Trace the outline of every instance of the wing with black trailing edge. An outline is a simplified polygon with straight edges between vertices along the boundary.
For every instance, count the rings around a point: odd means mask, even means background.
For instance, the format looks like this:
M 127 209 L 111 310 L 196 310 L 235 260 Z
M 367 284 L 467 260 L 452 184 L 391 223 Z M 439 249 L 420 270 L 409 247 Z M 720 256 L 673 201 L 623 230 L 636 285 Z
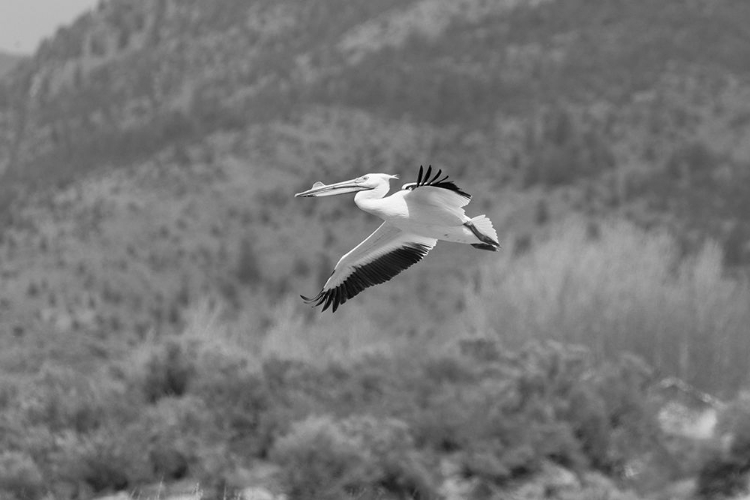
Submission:
M 330 307 L 334 313 L 339 306 L 369 287 L 386 282 L 409 267 L 420 261 L 435 245 L 438 240 L 403 232 L 384 222 L 378 229 L 356 247 L 341 258 L 320 293 L 312 298 L 301 296 L 308 303 L 312 303 L 316 306 L 323 305 L 323 312 Z

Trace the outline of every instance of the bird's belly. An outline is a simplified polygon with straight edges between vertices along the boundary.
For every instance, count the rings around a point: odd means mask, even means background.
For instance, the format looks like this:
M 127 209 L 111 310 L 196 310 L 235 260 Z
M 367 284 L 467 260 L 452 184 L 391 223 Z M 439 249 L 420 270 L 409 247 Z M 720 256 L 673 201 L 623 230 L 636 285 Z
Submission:
M 439 240 L 471 244 L 479 241 L 469 228 L 462 224 L 470 219 L 464 215 L 463 210 L 448 210 L 442 207 L 427 204 L 407 203 L 400 192 L 392 196 L 381 200 L 364 201 L 358 202 L 360 208 L 379 217 L 389 224 L 394 226 L 405 232 Z
M 469 244 L 477 243 L 477 239 L 470 229 L 463 225 L 453 226 L 423 223 L 407 220 L 392 220 L 388 222 L 405 232 L 439 240 Z

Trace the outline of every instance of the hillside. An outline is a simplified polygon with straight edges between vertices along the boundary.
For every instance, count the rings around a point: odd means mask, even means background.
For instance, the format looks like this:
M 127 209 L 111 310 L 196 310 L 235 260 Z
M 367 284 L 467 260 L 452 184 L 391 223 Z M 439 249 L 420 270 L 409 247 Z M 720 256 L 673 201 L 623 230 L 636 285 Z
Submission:
M 439 166 L 475 197 L 468 213 L 487 213 L 497 222 L 506 247 L 522 249 L 549 233 L 547 228 L 575 213 L 597 220 L 624 217 L 643 227 L 669 230 L 681 255 L 699 251 L 708 237 L 722 244 L 721 260 L 735 275 L 747 261 L 750 159 L 745 58 L 748 48 L 735 24 L 748 12 L 744 3 L 636 2 L 545 1 L 535 3 L 425 0 L 410 2 L 225 2 L 219 7 L 196 2 L 156 0 L 136 4 L 108 1 L 47 41 L 0 86 L 1 169 L 3 322 L 11 331 L 90 328 L 140 333 L 180 329 L 185 308 L 207 296 L 239 308 L 254 300 L 259 310 L 257 325 L 269 324 L 274 313 L 261 305 L 317 290 L 337 258 L 372 230 L 376 223 L 341 199 L 295 200 L 290 195 L 318 180 L 341 180 L 369 171 L 399 173 L 406 182 L 423 162 Z M 439 246 L 416 273 L 406 273 L 384 291 L 377 287 L 346 307 L 354 317 L 364 314 L 380 325 L 399 325 L 402 331 L 430 331 L 441 320 L 462 328 L 466 283 L 480 272 L 455 264 L 490 261 L 453 245 Z M 415 297 L 410 306 L 394 309 L 400 297 Z M 438 294 L 418 293 L 442 281 Z
M 226 2 L 220 7 L 162 0 L 138 3 L 109 2 L 100 11 L 83 17 L 45 44 L 0 92 L 5 142 L 0 165 L 8 166 L 0 199 L 7 205 L 22 186 L 54 185 L 107 164 L 126 164 L 148 157 L 168 144 L 194 141 L 220 130 L 237 130 L 268 121 L 299 122 L 314 108 L 360 110 L 377 117 L 385 128 L 405 119 L 419 128 L 448 132 L 453 150 L 462 144 L 474 155 L 440 159 L 449 171 L 521 186 L 576 186 L 576 204 L 589 211 L 623 213 L 649 225 L 656 216 L 672 226 L 690 243 L 708 235 L 726 244 L 729 264 L 745 263 L 750 229 L 741 214 L 747 212 L 748 143 L 746 46 L 739 20 L 748 18 L 747 5 L 737 0 L 709 4 L 673 0 L 654 5 L 642 1 L 626 6 L 616 2 L 548 1 L 519 6 L 517 2 L 441 1 L 323 2 L 304 7 L 295 2 Z M 386 144 L 378 144 L 363 166 L 384 165 L 396 153 Z M 413 155 L 400 154 L 393 161 L 414 170 L 426 158 L 416 147 Z M 346 176 L 358 167 L 337 165 L 336 175 Z M 313 152 L 322 162 L 333 164 L 322 150 Z
M 580 471 L 579 490 L 620 498 L 648 497 L 673 480 L 697 477 L 710 453 L 721 454 L 718 437 L 693 446 L 689 461 L 674 464 L 689 445 L 664 436 L 653 426 L 652 385 L 670 375 L 730 401 L 750 383 L 746 268 L 750 262 L 750 49 L 746 28 L 750 7 L 744 0 L 605 0 L 320 0 L 223 0 L 109 0 L 60 31 L 0 80 L 0 409 L 13 429 L 40 429 L 39 437 L 0 438 L 0 492 L 12 487 L 19 498 L 41 498 L 48 492 L 70 499 L 188 477 L 211 481 L 215 491 L 242 486 L 247 470 L 270 461 L 298 486 L 335 470 L 291 477 L 297 460 L 330 455 L 361 484 L 406 493 L 402 480 L 433 495 L 425 481 L 452 478 L 481 497 L 519 487 L 552 466 Z M 335 315 L 311 310 L 297 296 L 316 294 L 338 258 L 374 230 L 380 222 L 356 209 L 349 198 L 294 199 L 315 181 L 333 182 L 375 171 L 401 175 L 391 188 L 413 180 L 421 164 L 439 167 L 473 197 L 468 215 L 488 214 L 501 236 L 499 255 L 441 242 L 420 265 L 346 303 Z M 514 427 L 529 418 L 540 432 L 519 433 L 486 417 L 475 431 L 466 422 L 489 411 L 513 416 Z M 378 443 L 402 438 L 393 478 Z M 623 383 L 615 394 L 604 390 L 613 378 Z M 571 393 L 581 401 L 581 414 L 567 403 Z
M 696 251 L 708 237 L 723 244 L 723 261 L 735 270 L 748 261 L 750 161 L 746 61 L 748 48 L 736 23 L 748 13 L 744 2 L 640 2 L 543 1 L 528 4 L 467 0 L 459 4 L 435 0 L 358 2 L 232 1 L 214 7 L 197 2 L 154 0 L 136 3 L 109 1 L 50 38 L 0 86 L 0 163 L 5 251 L 38 264 L 7 258 L 5 288 L 14 290 L 7 302 L 28 289 L 36 299 L 10 316 L 41 315 L 56 287 L 68 289 L 52 272 L 42 280 L 33 268 L 65 267 L 82 261 L 73 295 L 98 303 L 110 278 L 122 283 L 120 294 L 131 294 L 160 310 L 171 310 L 180 286 L 192 295 L 243 287 L 233 275 L 241 247 L 256 258 L 257 276 L 245 279 L 277 293 L 316 287 L 336 256 L 369 231 L 362 214 L 349 214 L 334 226 L 321 222 L 350 208 L 346 203 L 306 203 L 286 197 L 317 180 L 346 179 L 370 170 L 398 173 L 407 181 L 421 163 L 437 165 L 477 196 L 472 207 L 502 221 L 504 238 L 525 240 L 537 233 L 534 223 L 560 220 L 570 213 L 624 217 L 644 227 L 670 228 L 685 252 Z M 169 314 L 144 311 L 127 307 L 128 322 L 146 330 Z M 451 247 L 434 259 L 437 270 L 462 254 Z M 320 227 L 316 237 L 297 232 L 300 228 Z M 140 267 L 145 277 L 135 281 L 130 266 Z M 278 254 L 281 247 L 301 250 Z M 300 249 L 320 248 L 318 255 Z
M 743 2 L 635 2 L 547 1 L 528 4 L 467 0 L 458 4 L 436 0 L 357 2 L 234 1 L 215 6 L 197 2 L 154 0 L 136 4 L 113 0 L 62 29 L 0 85 L 2 248 L 4 322 L 11 331 L 81 327 L 138 333 L 180 330 L 185 308 L 206 296 L 239 307 L 253 300 L 262 311 L 279 298 L 314 292 L 337 259 L 377 224 L 342 199 L 296 200 L 290 196 L 316 180 L 341 180 L 369 171 L 399 173 L 406 182 L 421 164 L 436 164 L 475 197 L 468 213 L 488 213 L 499 226 L 506 247 L 524 249 L 572 213 L 600 221 L 613 217 L 669 231 L 681 255 L 697 253 L 707 240 L 719 241 L 721 263 L 736 276 L 748 261 L 750 161 L 746 60 L 748 48 L 736 23 L 749 12 Z M 441 245 L 416 273 L 406 273 L 385 291 L 376 288 L 347 307 L 353 316 L 365 314 L 379 325 L 399 325 L 402 331 L 431 331 L 440 320 L 461 329 L 466 280 L 476 280 L 479 270 L 457 265 L 477 260 L 490 266 L 489 255 L 473 256 L 458 247 Z M 257 325 L 269 324 L 274 312 L 258 312 Z M 415 297 L 410 306 L 393 310 L 400 297 Z M 418 293 L 440 281 L 439 294 Z

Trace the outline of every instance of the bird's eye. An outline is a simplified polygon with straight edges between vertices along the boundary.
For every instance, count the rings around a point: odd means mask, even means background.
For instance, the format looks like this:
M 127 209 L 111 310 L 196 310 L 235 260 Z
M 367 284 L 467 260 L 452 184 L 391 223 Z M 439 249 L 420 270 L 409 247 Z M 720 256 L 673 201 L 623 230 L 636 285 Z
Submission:
M 363 176 L 359 179 L 362 182 L 364 182 L 368 180 L 369 176 L 367 175 Z

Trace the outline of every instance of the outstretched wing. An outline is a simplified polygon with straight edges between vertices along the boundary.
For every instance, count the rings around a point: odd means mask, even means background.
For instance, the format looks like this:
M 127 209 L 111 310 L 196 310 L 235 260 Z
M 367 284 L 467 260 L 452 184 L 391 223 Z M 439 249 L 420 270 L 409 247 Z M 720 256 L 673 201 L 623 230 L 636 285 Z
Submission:
M 461 197 L 462 199 L 460 207 L 465 205 L 471 200 L 471 195 L 463 191 L 453 182 L 448 180 L 448 175 L 441 178 L 442 170 L 438 170 L 436 174 L 432 177 L 432 169 L 431 164 L 425 173 L 422 165 L 420 165 L 417 181 L 413 183 L 407 183 L 402 186 L 402 190 L 415 190 L 421 187 L 430 187 L 442 189 Z
M 334 313 L 339 306 L 369 287 L 386 282 L 404 270 L 421 260 L 435 245 L 438 240 L 403 232 L 384 222 L 378 229 L 356 247 L 341 258 L 319 294 L 313 298 L 301 297 L 308 303 L 323 305 L 323 312 L 331 306 Z
M 463 224 L 468 218 L 464 212 L 463 207 L 469 203 L 471 196 L 460 189 L 452 182 L 446 180 L 447 176 L 440 178 L 442 172 L 438 171 L 436 175 L 431 177 L 431 167 L 428 168 L 425 176 L 422 166 L 420 168 L 418 180 L 414 183 L 405 184 L 399 193 L 407 204 L 409 214 L 411 219 L 425 224 L 434 224 L 452 226 Z

